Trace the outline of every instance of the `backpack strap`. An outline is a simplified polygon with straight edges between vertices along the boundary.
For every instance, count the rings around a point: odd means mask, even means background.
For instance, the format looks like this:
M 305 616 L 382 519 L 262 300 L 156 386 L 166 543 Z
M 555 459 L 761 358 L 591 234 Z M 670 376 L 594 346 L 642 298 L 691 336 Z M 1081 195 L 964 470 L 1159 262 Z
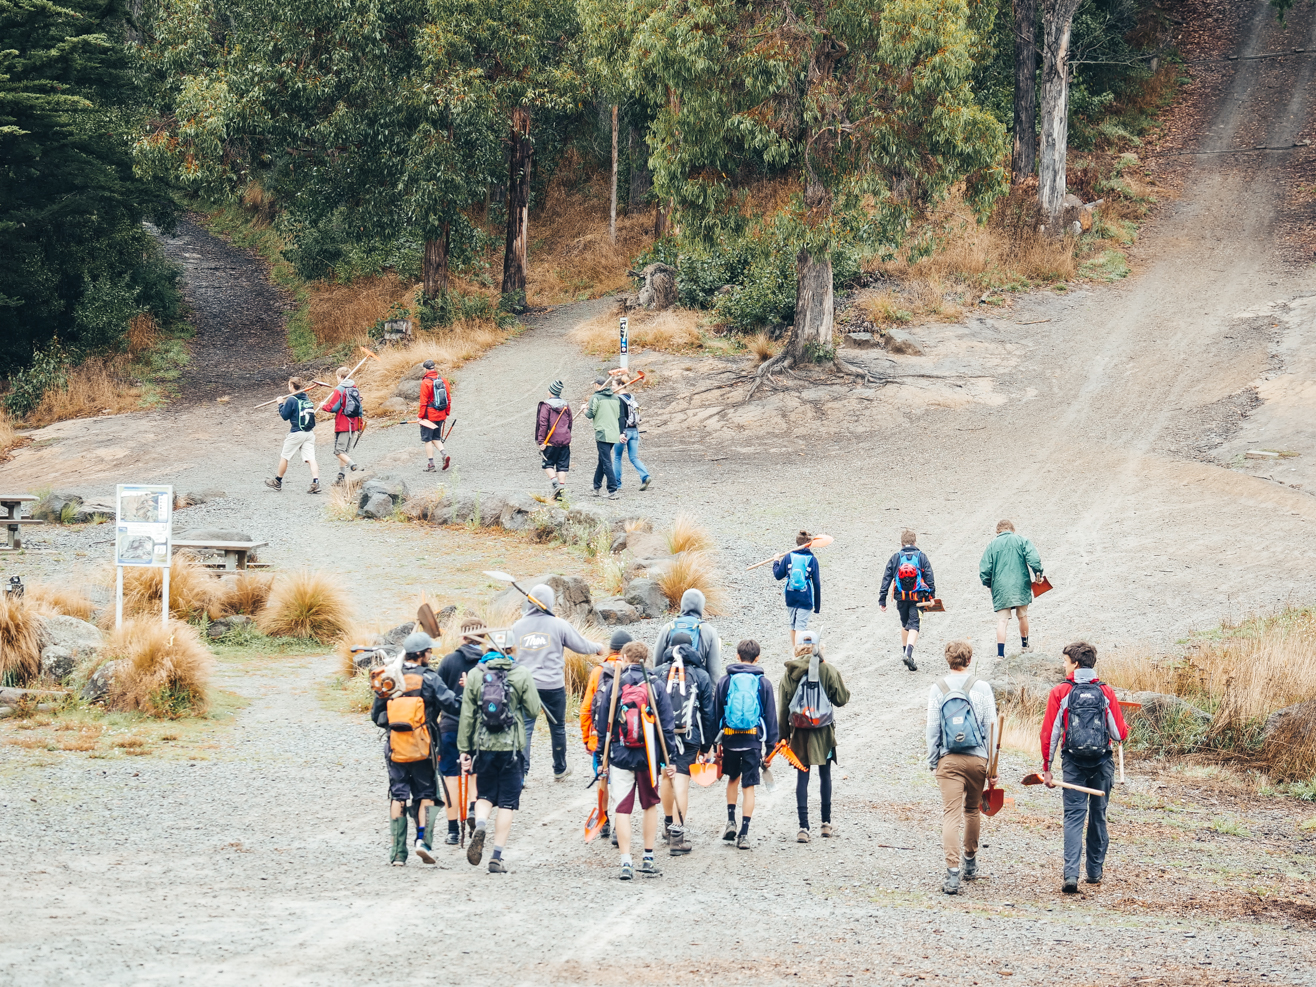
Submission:
M 807 677 L 809 682 L 816 683 L 819 681 L 819 671 L 820 657 L 816 649 L 811 654 Z

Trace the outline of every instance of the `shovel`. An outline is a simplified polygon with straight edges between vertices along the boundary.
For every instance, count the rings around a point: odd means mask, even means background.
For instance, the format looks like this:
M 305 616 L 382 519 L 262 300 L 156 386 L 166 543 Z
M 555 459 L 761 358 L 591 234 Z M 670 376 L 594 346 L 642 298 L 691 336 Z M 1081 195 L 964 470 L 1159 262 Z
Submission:
M 1041 576 L 1036 581 L 1032 582 L 1031 587 L 1034 598 L 1035 598 L 1051 590 L 1053 586 L 1045 576 Z
M 801 549 L 805 548 L 809 549 L 825 547 L 831 544 L 834 540 L 833 536 L 826 534 L 820 534 L 805 544 L 797 547 Z M 757 563 L 747 566 L 746 572 L 777 561 L 790 552 L 784 552 Z
M 1105 797 L 1107 793 L 1100 790 L 1061 781 L 1052 782 L 1056 787 L 1078 791 L 1091 795 Z M 1021 783 L 1025 786 L 1045 785 L 1044 779 L 1040 773 L 1032 773 L 1024 776 Z
M 600 785 L 598 793 L 598 803 L 595 809 L 591 812 L 585 827 L 584 841 L 588 844 L 600 835 L 603 827 L 608 822 L 607 805 L 608 796 L 606 783 Z
M 508 583 L 539 608 L 547 613 L 551 613 L 550 609 L 532 596 L 528 592 L 518 585 L 514 577 L 509 574 L 500 571 L 484 570 L 483 574 L 495 580 Z
M 718 781 L 717 767 L 714 762 L 697 761 L 691 765 L 690 770 L 692 780 L 701 787 L 710 787 Z
M 995 745 L 989 763 L 987 772 L 988 780 L 988 788 L 983 792 L 982 803 L 982 813 L 990 817 L 995 815 L 1003 807 L 1005 796 L 1004 789 L 995 786 L 994 781 L 996 775 L 1000 749 L 1003 733 L 1004 715 L 1000 715 L 995 726 Z
M 793 767 L 802 772 L 808 772 L 808 766 L 803 764 L 795 754 L 785 739 L 778 742 L 764 760 L 761 769 L 761 777 L 768 792 L 775 790 L 775 781 L 770 770 L 771 761 L 779 753 L 783 755 Z

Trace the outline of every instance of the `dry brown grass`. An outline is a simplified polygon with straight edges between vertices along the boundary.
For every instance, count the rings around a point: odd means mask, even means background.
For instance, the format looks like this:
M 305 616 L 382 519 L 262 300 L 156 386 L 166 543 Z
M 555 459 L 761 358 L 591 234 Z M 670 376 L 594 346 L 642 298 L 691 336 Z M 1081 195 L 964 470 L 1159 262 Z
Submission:
M 673 353 L 688 352 L 700 346 L 702 339 L 701 328 L 706 318 L 705 314 L 692 310 L 673 308 L 662 312 L 632 311 L 629 315 L 628 333 L 630 350 L 634 351 L 649 349 Z M 618 313 L 611 312 L 580 322 L 567 336 L 586 353 L 601 356 L 615 355 L 619 346 Z
M 129 355 L 135 358 L 149 351 L 155 347 L 158 341 L 159 328 L 153 316 L 148 313 L 138 313 L 129 322 L 126 340 Z
M 170 616 L 177 620 L 193 620 L 207 613 L 218 590 L 217 583 L 208 571 L 189 553 L 180 551 L 174 555 L 170 569 Z M 160 614 L 163 589 L 163 570 L 155 567 L 125 567 L 123 609 L 125 617 L 153 616 L 158 620 Z M 107 608 L 101 619 L 102 626 L 112 626 L 115 615 L 112 608 Z
M 676 517 L 670 530 L 667 535 L 668 550 L 674 555 L 689 551 L 708 552 L 714 547 L 713 537 L 706 528 L 700 525 L 690 515 L 682 514 Z
M 0 593 L 0 684 L 24 686 L 36 679 L 40 673 L 40 654 L 38 616 L 36 608 L 21 598 L 16 599 Z
M 40 427 L 61 421 L 110 413 L 116 414 L 137 409 L 141 403 L 142 388 L 126 380 L 127 356 L 122 356 L 107 360 L 91 360 L 71 370 L 65 388 L 47 390 L 38 406 L 24 419 L 28 427 Z
M 73 617 L 90 622 L 94 609 L 94 605 L 81 590 L 70 586 L 63 586 L 40 582 L 34 582 L 26 586 L 24 598 L 40 609 Z
M 746 350 L 754 357 L 755 365 L 761 364 L 776 356 L 781 348 L 781 343 L 773 340 L 765 333 L 761 332 L 753 336 L 748 337 L 745 341 Z
M 0 462 L 6 461 L 13 450 L 28 441 L 25 437 L 20 436 L 13 422 L 5 411 L 0 410 Z
M 403 283 L 397 275 L 391 273 L 377 277 L 360 279 L 348 284 L 338 284 L 331 282 L 315 282 L 309 290 L 309 317 L 312 331 L 320 344 L 327 347 L 367 342 L 367 331 L 380 319 L 387 315 L 392 305 L 404 299 L 414 289 Z
M 209 706 L 208 685 L 213 656 L 202 642 L 195 628 L 176 620 L 165 626 L 152 616 L 126 620 L 122 628 L 110 636 L 100 653 L 95 668 L 111 661 L 122 662 L 115 669 L 106 707 L 121 711 L 137 711 L 151 716 L 171 719 L 205 714 Z
M 670 565 L 658 578 L 659 585 L 673 607 L 678 606 L 684 592 L 689 589 L 697 589 L 704 593 L 706 603 L 705 614 L 715 615 L 721 612 L 724 595 L 715 565 L 711 557 L 703 551 L 687 550 L 675 556 Z
M 272 636 L 307 638 L 327 643 L 344 634 L 350 627 L 351 608 L 347 594 L 339 581 L 325 573 L 304 571 L 278 577 L 267 603 L 258 616 L 258 626 L 263 633 Z
M 271 594 L 274 577 L 249 571 L 242 571 L 233 579 L 227 579 L 220 582 L 208 610 L 211 620 L 240 614 L 256 616 L 266 604 Z
M 496 327 L 492 322 L 459 322 L 439 333 L 419 334 L 417 340 L 406 347 L 387 347 L 378 354 L 379 360 L 369 360 L 358 373 L 356 379 L 367 414 L 377 413 L 383 402 L 390 398 L 405 373 L 429 358 L 434 360 L 442 375 L 448 379 L 452 371 L 477 358 L 509 337 L 509 333 Z M 416 406 L 414 402 L 408 402 L 410 412 L 414 414 Z

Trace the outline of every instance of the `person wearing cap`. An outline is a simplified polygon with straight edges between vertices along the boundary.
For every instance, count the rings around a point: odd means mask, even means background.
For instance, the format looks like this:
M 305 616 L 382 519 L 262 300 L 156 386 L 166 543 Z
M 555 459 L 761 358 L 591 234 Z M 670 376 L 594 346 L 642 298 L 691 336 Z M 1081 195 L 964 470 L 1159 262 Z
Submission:
M 443 471 L 450 467 L 450 457 L 446 455 L 442 439 L 442 423 L 447 420 L 451 412 L 451 395 L 448 383 L 440 375 L 433 360 L 425 360 L 422 365 L 425 371 L 420 384 L 418 415 L 422 442 L 428 451 L 428 464 L 424 472 L 436 471 L 435 460 L 436 453 L 443 455 Z
M 436 671 L 428 667 L 434 642 L 426 633 L 417 631 L 407 636 L 403 642 L 403 690 L 397 695 L 376 695 L 371 710 L 371 719 L 388 733 L 385 742 L 385 754 L 389 777 L 391 848 L 390 862 L 397 867 L 406 863 L 408 835 L 407 808 L 409 801 L 413 802 L 417 829 L 415 852 L 425 864 L 437 863 L 432 851 L 433 824 L 436 819 L 437 783 L 434 739 L 440 736 L 439 719 L 442 712 L 456 713 L 460 710 L 460 700 L 444 683 Z M 430 748 L 429 755 L 417 760 L 397 761 L 393 760 L 393 733 L 401 724 L 396 715 L 390 716 L 390 704 L 417 697 L 423 699 L 425 736 L 423 740 Z
M 593 715 L 593 703 L 600 681 L 606 670 L 610 675 L 619 658 L 621 649 L 634 639 L 627 631 L 618 629 L 612 634 L 608 647 L 608 652 L 602 661 L 592 669 L 581 700 L 579 720 L 583 742 L 588 753 L 592 756 L 595 774 L 599 772 L 601 751 Z M 612 802 L 608 801 L 608 820 L 600 831 L 603 836 L 611 835 Z M 599 778 L 599 783 L 607 793 L 607 778 Z
M 523 616 L 511 627 L 519 664 L 530 671 L 541 702 L 549 719 L 554 776 L 557 781 L 564 781 L 571 773 L 567 765 L 565 722 L 567 703 L 565 672 L 565 648 L 581 654 L 604 654 L 605 646 L 584 637 L 567 621 L 552 614 L 555 598 L 553 589 L 540 583 L 532 588 L 523 608 Z M 531 763 L 531 747 L 537 712 L 526 719 L 525 769 L 528 776 Z
M 614 446 L 622 440 L 621 425 L 622 407 L 607 375 L 600 375 L 595 378 L 594 392 L 585 411 L 585 416 L 593 421 L 598 458 L 593 481 L 594 496 L 600 496 L 603 483 L 606 479 L 609 499 L 619 499 L 619 479 L 613 468 Z
M 541 453 L 541 465 L 550 483 L 550 492 L 552 499 L 559 500 L 565 488 L 570 464 L 571 431 L 573 420 L 571 408 L 562 398 L 563 381 L 555 380 L 549 385 L 549 400 L 540 402 L 537 410 L 536 441 Z
M 450 845 L 459 844 L 461 819 L 464 812 L 467 825 L 474 829 L 474 798 L 470 799 L 467 806 L 459 808 L 460 755 L 457 747 L 458 713 L 445 711 L 439 725 L 440 747 L 439 770 L 444 786 L 448 831 L 445 842 Z M 446 687 L 460 698 L 465 687 L 468 673 L 477 666 L 486 649 L 484 637 L 489 632 L 483 621 L 478 618 L 468 618 L 461 623 L 459 630 L 461 636 L 459 646 L 443 658 L 436 671 Z

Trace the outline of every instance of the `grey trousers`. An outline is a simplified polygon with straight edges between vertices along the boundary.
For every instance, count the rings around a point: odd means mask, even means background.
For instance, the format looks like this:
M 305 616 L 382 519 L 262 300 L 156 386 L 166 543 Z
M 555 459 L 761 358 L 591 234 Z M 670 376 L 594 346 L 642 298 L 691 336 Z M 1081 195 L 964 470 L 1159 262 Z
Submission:
M 1114 776 L 1114 763 L 1112 755 L 1108 754 L 1098 761 L 1085 763 L 1062 757 L 1062 778 L 1066 782 L 1100 790 L 1106 793 L 1105 797 L 1095 796 L 1067 789 L 1063 789 L 1064 829 L 1064 880 L 1078 880 L 1084 845 L 1084 826 L 1086 817 L 1086 862 L 1087 876 L 1101 876 L 1109 842 L 1106 814 Z

